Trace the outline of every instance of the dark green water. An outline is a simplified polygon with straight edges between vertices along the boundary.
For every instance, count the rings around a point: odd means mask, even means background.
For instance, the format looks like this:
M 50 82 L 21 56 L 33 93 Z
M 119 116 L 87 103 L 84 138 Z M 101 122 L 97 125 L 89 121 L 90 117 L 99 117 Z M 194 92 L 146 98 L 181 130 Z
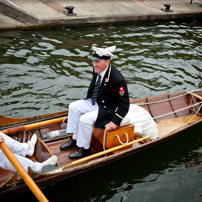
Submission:
M 91 62 L 88 58 L 91 54 L 90 46 L 117 46 L 112 62 L 124 75 L 128 84 L 131 99 L 180 91 L 197 89 L 202 87 L 202 23 L 198 20 L 181 21 L 171 21 L 153 22 L 87 27 L 61 28 L 19 31 L 0 31 L 0 38 L 0 115 L 14 117 L 24 117 L 66 110 L 70 102 L 85 97 L 88 86 L 91 79 L 92 67 Z M 88 201 L 95 202 L 99 201 L 156 202 L 197 202 L 202 201 L 202 143 L 201 124 L 193 129 L 169 141 L 123 160 L 73 178 L 43 189 L 43 191 L 50 201 Z M 24 200 L 35 201 L 33 195 L 23 195 Z

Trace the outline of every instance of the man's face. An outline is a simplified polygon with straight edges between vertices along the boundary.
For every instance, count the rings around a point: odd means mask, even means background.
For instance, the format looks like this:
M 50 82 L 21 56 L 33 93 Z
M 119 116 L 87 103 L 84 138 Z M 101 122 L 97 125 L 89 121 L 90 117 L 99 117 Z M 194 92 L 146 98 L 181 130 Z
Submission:
M 94 72 L 97 73 L 101 73 L 102 72 L 108 67 L 110 60 L 106 60 L 102 59 L 103 60 L 93 61 Z

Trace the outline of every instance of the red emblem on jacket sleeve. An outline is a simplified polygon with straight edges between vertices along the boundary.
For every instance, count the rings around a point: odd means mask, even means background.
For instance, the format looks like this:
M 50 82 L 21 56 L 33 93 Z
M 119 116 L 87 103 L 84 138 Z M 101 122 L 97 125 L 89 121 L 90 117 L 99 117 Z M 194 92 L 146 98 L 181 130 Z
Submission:
M 123 87 L 120 87 L 119 92 L 119 93 L 122 97 L 125 93 L 125 91 Z

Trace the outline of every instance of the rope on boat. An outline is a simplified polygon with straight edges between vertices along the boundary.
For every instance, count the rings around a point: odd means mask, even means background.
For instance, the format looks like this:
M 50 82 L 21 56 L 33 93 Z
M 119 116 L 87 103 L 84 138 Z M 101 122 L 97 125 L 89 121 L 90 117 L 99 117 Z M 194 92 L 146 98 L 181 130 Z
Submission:
M 127 139 L 125 143 L 123 143 L 120 139 L 119 135 L 116 135 L 116 136 L 118 139 L 119 142 L 121 142 L 119 143 L 123 145 L 128 143 L 129 142 L 129 138 L 127 133 L 123 133 L 125 134 Z M 105 146 L 106 136 L 107 131 L 105 128 L 103 139 L 103 150 L 105 151 L 106 150 Z M 105 158 L 107 155 L 108 154 L 105 154 Z
M 202 106 L 201 104 L 199 108 L 194 115 L 185 125 L 190 123 L 190 122 L 197 114 L 200 110 Z
M 106 148 L 105 147 L 106 135 L 107 130 L 105 128 L 103 139 L 103 149 L 105 152 Z M 105 158 L 107 155 L 108 154 L 105 154 Z
M 196 115 L 200 110 L 202 106 L 201 104 L 199 108 L 197 111 L 191 119 L 186 123 L 180 127 L 176 129 L 174 129 L 174 130 L 170 132 L 170 134 L 177 130 L 179 130 L 179 129 L 184 127 L 185 125 L 190 124 L 190 122 Z
M 181 95 L 166 99 L 153 102 L 145 103 L 138 103 L 136 104 L 140 106 L 141 105 L 147 105 L 154 104 L 167 101 L 178 98 L 185 95 L 190 94 L 188 93 L 183 93 L 185 94 L 181 94 Z M 192 92 L 201 91 L 202 89 L 202 88 L 198 89 L 189 91 Z
M 179 97 L 183 96 L 189 93 L 184 93 L 184 94 L 174 97 L 166 99 L 153 102 L 145 103 L 137 103 L 137 105 L 147 105 L 154 104 L 167 101 L 178 98 Z
M 63 120 L 63 124 L 67 126 L 67 123 L 66 125 L 65 121 L 67 118 L 66 116 Z
M 202 91 L 202 88 L 198 88 L 200 89 L 192 90 L 191 91 L 191 92 Z
M 165 116 L 178 112 L 182 111 L 186 109 L 190 108 L 199 104 L 202 104 L 202 100 L 201 102 L 191 105 L 187 106 L 189 107 L 182 108 L 182 109 L 171 112 L 170 112 L 166 114 L 165 114 L 158 116 L 152 118 L 154 119 L 159 118 Z M 202 106 L 198 107 L 201 108 L 201 107 Z M 199 111 L 199 110 L 198 109 L 198 111 Z
M 128 143 L 129 140 L 128 135 L 127 133 L 123 133 L 125 134 L 127 139 L 125 143 L 124 143 L 121 141 L 119 136 L 117 134 L 116 136 L 118 139 L 121 145 L 122 144 L 123 145 Z

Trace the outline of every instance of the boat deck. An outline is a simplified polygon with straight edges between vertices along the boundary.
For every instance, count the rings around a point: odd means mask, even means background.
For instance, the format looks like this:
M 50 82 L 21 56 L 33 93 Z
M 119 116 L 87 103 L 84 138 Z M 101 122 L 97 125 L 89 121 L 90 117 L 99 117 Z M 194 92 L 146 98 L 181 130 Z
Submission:
M 73 148 L 69 150 L 65 151 L 64 149 L 64 151 L 60 150 L 60 146 L 68 141 L 68 137 L 67 139 L 63 139 L 56 142 L 48 143 L 48 147 L 53 155 L 56 155 L 58 158 L 58 163 L 61 167 L 62 166 L 69 163 L 73 162 L 74 160 L 69 159 L 69 154 L 77 150 L 77 148 Z

